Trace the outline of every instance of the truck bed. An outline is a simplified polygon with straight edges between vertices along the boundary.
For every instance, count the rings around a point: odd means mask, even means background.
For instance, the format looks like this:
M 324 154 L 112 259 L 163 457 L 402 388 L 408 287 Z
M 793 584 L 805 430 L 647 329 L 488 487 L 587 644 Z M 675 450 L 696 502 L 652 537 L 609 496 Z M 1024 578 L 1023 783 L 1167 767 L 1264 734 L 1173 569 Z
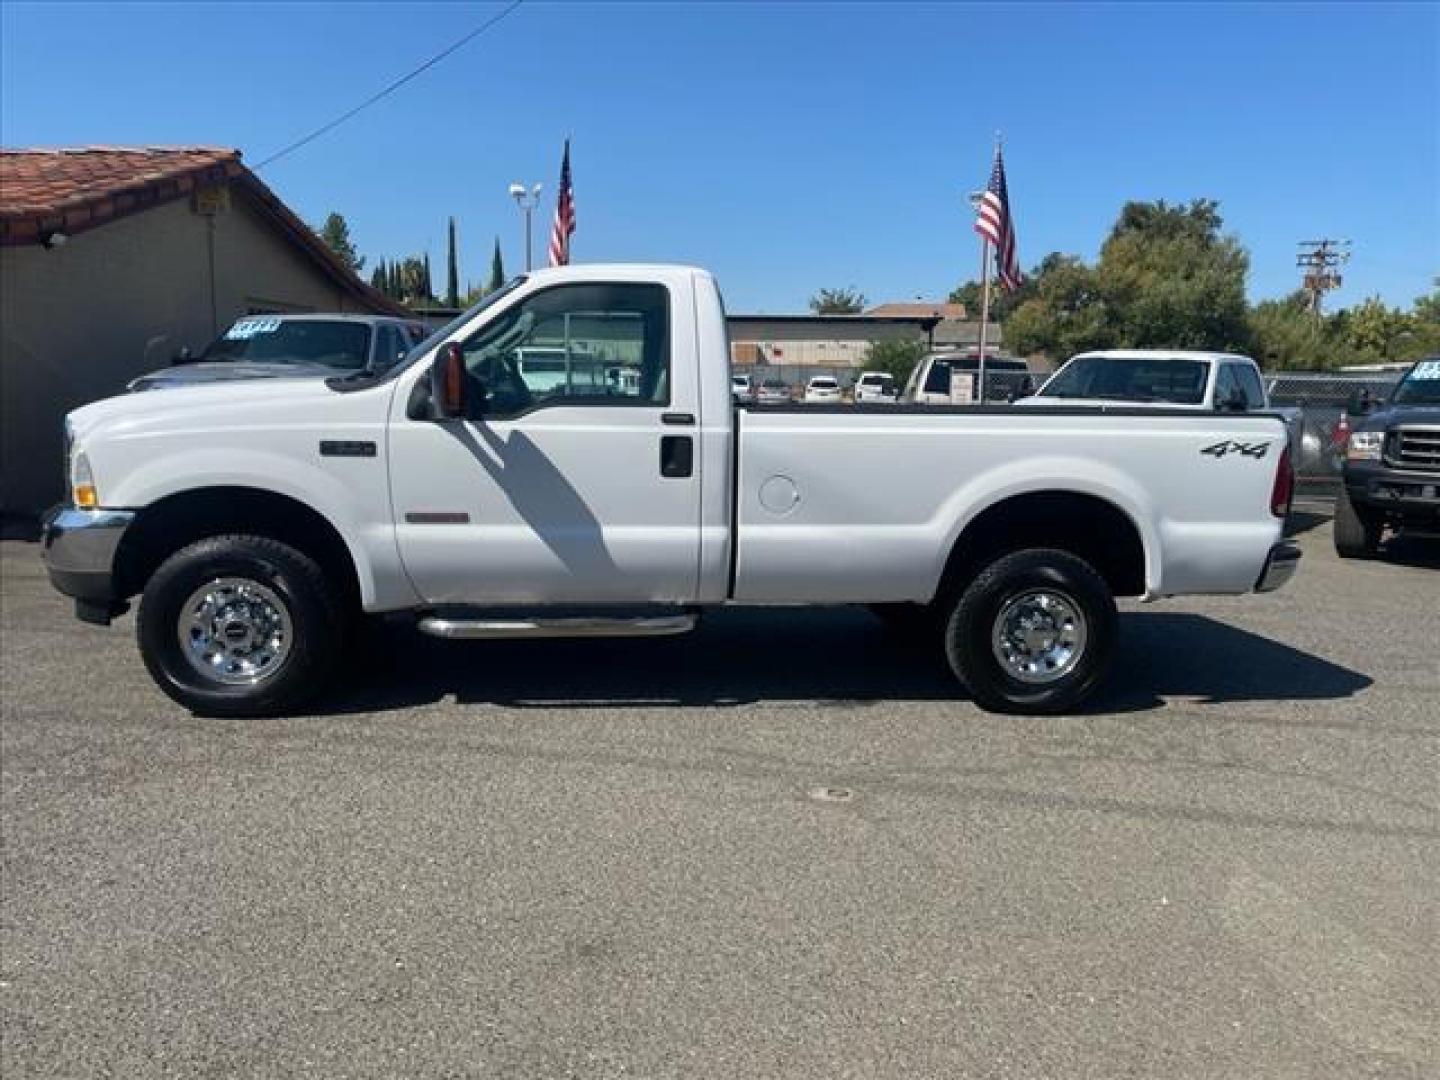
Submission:
M 1194 592 L 1242 593 L 1252 589 L 1280 528 L 1268 505 L 1286 432 L 1278 416 L 1128 408 L 1019 410 L 1004 406 L 876 405 L 749 406 L 737 409 L 736 546 L 732 599 L 747 603 L 929 601 L 959 532 L 985 509 L 1026 493 L 1064 491 L 1103 499 L 1128 515 L 1140 534 L 1146 553 L 1144 597 Z

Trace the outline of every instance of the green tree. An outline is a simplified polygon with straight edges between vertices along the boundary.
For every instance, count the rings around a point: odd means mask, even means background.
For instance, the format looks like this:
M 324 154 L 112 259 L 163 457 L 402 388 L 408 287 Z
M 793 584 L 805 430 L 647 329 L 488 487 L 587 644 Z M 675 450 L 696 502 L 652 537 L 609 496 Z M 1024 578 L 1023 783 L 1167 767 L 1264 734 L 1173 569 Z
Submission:
M 1359 306 L 1346 311 L 1343 323 L 1343 338 L 1355 361 L 1376 363 L 1398 360 L 1401 349 L 1414 337 L 1414 321 L 1411 315 L 1388 306 L 1376 295 L 1363 301 Z
M 891 374 L 898 384 L 903 386 L 914 368 L 926 354 L 926 344 L 920 340 L 877 340 L 868 346 L 864 360 L 866 370 L 881 371 Z
M 820 315 L 843 314 L 858 314 L 862 312 L 867 303 L 866 297 L 853 287 L 832 289 L 822 288 L 808 302 L 813 313 Z
M 427 300 L 434 300 L 434 295 L 431 273 L 431 265 L 428 252 L 423 254 L 422 265 L 421 298 Z
M 1308 308 L 1307 295 L 1298 291 L 1284 298 L 1261 301 L 1251 308 L 1248 316 L 1249 330 L 1249 348 L 1252 356 L 1265 368 L 1287 370 L 1317 370 L 1337 366 L 1342 360 L 1336 349 L 1333 322 L 1318 320 Z
M 1003 289 L 992 279 L 990 306 L 990 319 L 993 323 L 1002 321 L 1025 301 L 1034 295 L 1035 277 L 1034 273 L 1027 275 L 1018 289 L 1011 291 Z M 948 302 L 963 304 L 966 309 L 966 319 L 979 321 L 983 308 L 983 287 L 980 281 L 970 280 L 953 290 L 947 298 Z
M 1223 224 L 1215 200 L 1197 199 L 1184 206 L 1164 203 L 1128 202 L 1103 247 L 1097 266 L 1097 283 L 1106 308 L 1106 319 L 1116 338 L 1114 344 L 1123 347 L 1161 346 L 1178 348 L 1234 350 L 1248 346 L 1248 329 L 1245 284 L 1249 263 L 1248 255 L 1235 238 L 1221 234 Z
M 365 259 L 359 256 L 351 239 L 348 224 L 343 216 L 337 212 L 331 212 L 327 217 L 318 235 L 347 268 L 357 275 L 364 269 Z
M 1017 355 L 1043 354 L 1058 361 L 1088 349 L 1110 347 L 1117 344 L 1115 328 L 1111 325 L 1097 270 L 1087 265 L 1078 257 L 1055 253 L 1046 257 L 1031 275 L 1029 294 L 1004 321 L 1004 342 L 1008 351 Z
M 492 292 L 502 287 L 506 281 L 499 239 L 497 235 L 494 244 L 490 276 L 486 289 Z
M 1133 202 L 1125 204 L 1093 268 L 1077 257 L 1055 253 L 1047 256 L 1018 293 L 1004 298 L 996 310 L 1004 321 L 1006 346 L 1020 354 L 1043 353 L 1057 361 L 1090 347 L 1161 347 L 1211 349 L 1242 349 L 1248 346 L 1252 329 L 1244 291 L 1249 257 L 1234 237 L 1224 235 L 1217 203 L 1202 198 L 1180 206 L 1159 202 Z M 969 296 L 967 285 L 956 292 Z
M 1413 336 L 1405 345 L 1403 359 L 1414 359 L 1440 353 L 1440 287 L 1428 294 L 1415 299 L 1411 312 Z
M 388 284 L 387 271 L 384 260 L 380 259 L 376 264 L 371 274 L 370 283 L 372 287 L 381 292 L 386 293 L 388 289 Z
M 459 305 L 459 273 L 456 240 L 455 218 L 451 216 L 448 222 L 447 284 L 444 304 L 452 308 Z

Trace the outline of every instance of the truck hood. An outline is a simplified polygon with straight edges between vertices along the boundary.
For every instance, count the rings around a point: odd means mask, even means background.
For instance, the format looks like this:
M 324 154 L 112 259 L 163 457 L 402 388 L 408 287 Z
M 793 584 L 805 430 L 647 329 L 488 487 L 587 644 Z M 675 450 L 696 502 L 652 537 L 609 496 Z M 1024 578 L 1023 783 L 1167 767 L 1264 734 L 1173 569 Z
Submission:
M 214 382 L 254 379 L 287 379 L 327 377 L 339 374 L 348 374 L 352 370 L 314 364 L 271 363 L 236 361 L 211 361 L 184 364 L 158 369 L 138 377 L 128 384 L 127 389 L 134 391 L 195 385 Z
M 220 426 L 239 421 L 253 422 L 268 407 L 307 405 L 318 415 L 340 395 L 328 388 L 323 380 L 312 378 L 281 379 L 263 378 L 239 382 L 212 380 L 168 389 L 163 393 L 131 393 L 97 401 L 73 411 L 66 418 L 78 440 L 101 433 L 136 433 L 178 425 L 191 428 L 201 425 Z
M 1368 415 L 1355 424 L 1355 430 L 1366 431 L 1384 430 L 1391 426 L 1401 424 L 1423 424 L 1440 425 L 1440 405 L 1391 405 L 1387 405 Z

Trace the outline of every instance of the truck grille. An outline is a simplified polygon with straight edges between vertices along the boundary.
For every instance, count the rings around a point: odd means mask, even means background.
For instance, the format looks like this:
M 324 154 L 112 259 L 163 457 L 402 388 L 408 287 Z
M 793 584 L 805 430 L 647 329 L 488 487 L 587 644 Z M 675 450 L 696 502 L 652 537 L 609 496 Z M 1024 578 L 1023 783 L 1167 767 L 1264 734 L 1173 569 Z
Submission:
M 1386 442 L 1386 457 L 1390 459 L 1390 463 L 1398 467 L 1440 471 L 1440 427 L 1399 427 L 1392 430 Z

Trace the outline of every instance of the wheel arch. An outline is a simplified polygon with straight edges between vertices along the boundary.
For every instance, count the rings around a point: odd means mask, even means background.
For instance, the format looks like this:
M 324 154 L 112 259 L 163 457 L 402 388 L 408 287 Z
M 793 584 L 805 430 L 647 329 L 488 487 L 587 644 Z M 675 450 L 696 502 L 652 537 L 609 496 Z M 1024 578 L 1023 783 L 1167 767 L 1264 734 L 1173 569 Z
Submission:
M 1068 552 L 1092 564 L 1115 596 L 1145 596 L 1149 591 L 1155 568 L 1153 549 L 1135 516 L 1115 500 L 1092 491 L 1051 487 L 1010 493 L 996 499 L 969 518 L 951 542 L 937 590 L 937 597 L 949 594 L 969 580 L 979 569 L 998 556 L 1028 547 L 1052 548 Z
M 165 559 L 181 548 L 207 537 L 232 533 L 267 536 L 290 545 L 313 556 L 344 595 L 348 607 L 359 608 L 364 590 L 360 569 L 364 564 L 328 517 L 301 500 L 272 490 L 236 485 L 224 485 L 183 490 L 164 496 L 140 510 L 125 534 L 116 553 L 114 571 L 117 596 L 129 597 L 143 590 L 151 575 Z

